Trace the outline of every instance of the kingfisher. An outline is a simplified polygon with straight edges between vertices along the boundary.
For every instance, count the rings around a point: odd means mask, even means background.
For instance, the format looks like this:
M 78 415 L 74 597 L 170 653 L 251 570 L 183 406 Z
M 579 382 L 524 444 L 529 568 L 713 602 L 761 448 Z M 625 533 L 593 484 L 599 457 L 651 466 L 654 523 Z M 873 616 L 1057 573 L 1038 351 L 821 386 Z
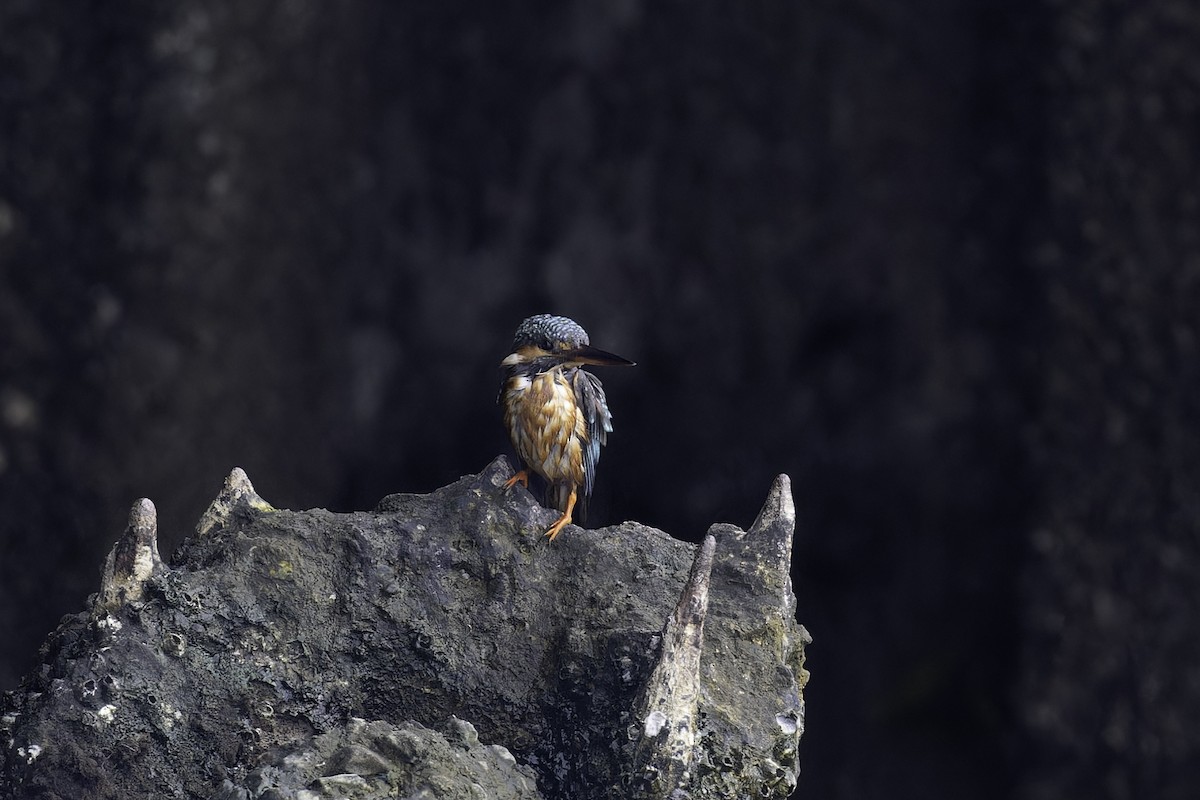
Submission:
M 584 504 L 592 493 L 600 450 L 612 429 L 612 418 L 600 379 L 581 367 L 585 365 L 631 365 L 635 362 L 591 346 L 587 332 L 577 323 L 567 317 L 543 314 L 526 318 L 516 330 L 511 353 L 500 362 L 505 371 L 499 402 L 503 407 L 504 424 L 523 467 L 503 485 L 506 491 L 519 482 L 527 489 L 531 470 L 547 483 L 546 500 L 562 513 L 544 534 L 552 541 L 570 522 L 581 491 Z

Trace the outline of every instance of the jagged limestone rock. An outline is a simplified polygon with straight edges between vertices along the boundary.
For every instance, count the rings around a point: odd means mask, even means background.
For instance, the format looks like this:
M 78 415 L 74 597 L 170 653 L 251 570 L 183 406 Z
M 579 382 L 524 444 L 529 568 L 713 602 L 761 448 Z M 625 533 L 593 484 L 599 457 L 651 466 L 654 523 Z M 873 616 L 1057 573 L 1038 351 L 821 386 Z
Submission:
M 156 564 L 152 504 L 140 500 L 122 539 L 111 558 L 89 612 L 67 617 L 43 648 L 44 663 L 0 706 L 0 797 L 267 797 L 380 796 L 589 798 L 786 796 L 795 785 L 803 720 L 803 648 L 808 636 L 796 622 L 788 572 L 794 513 L 787 479 L 781 475 L 751 530 L 716 524 L 702 549 L 633 522 L 591 531 L 570 526 L 552 545 L 539 535 L 554 516 L 522 489 L 501 490 L 512 468 L 501 458 L 482 471 L 427 495 L 391 495 L 371 513 L 275 510 L 259 497 L 239 469 L 168 567 Z M 660 742 L 654 714 L 663 714 L 675 733 Z M 664 780 L 645 783 L 644 767 L 657 768 Z
M 131 510 L 127 528 L 108 555 L 103 569 L 100 590 L 95 599 L 95 608 L 108 611 L 115 610 L 122 604 L 142 600 L 146 583 L 152 575 L 162 572 L 164 568 L 157 546 L 157 512 L 152 502 L 144 497 L 135 503 Z
M 300 800 L 335 800 L 350 797 L 360 800 L 382 800 L 399 797 L 434 797 L 449 800 L 538 800 L 533 770 L 518 765 L 511 753 L 501 746 L 480 744 L 474 725 L 452 716 L 442 733 L 413 722 L 397 724 L 353 718 L 345 725 L 314 738 L 309 744 L 294 750 L 273 754 L 269 762 L 251 771 L 241 787 L 228 780 L 214 800 L 245 800 L 270 794 Z
M 245 472 L 239 467 L 235 467 L 225 481 L 222 489 L 203 515 L 197 526 L 196 533 L 198 537 L 204 537 L 214 530 L 224 527 L 238 509 L 244 508 L 266 512 L 274 511 L 273 507 L 258 495 Z
M 804 668 L 804 648 L 811 640 L 805 628 L 795 622 L 795 601 L 789 574 L 795 514 L 789 479 L 783 474 L 774 481 L 761 513 L 747 532 L 730 525 L 713 525 L 709 533 L 718 539 L 713 563 L 702 672 L 705 700 L 701 702 L 702 733 L 698 771 L 702 797 L 735 797 L 750 782 L 762 796 L 786 796 L 796 783 L 798 766 L 797 745 L 804 726 L 803 688 L 809 676 Z
M 703 633 L 707 610 L 710 576 L 716 539 L 708 534 L 697 552 L 687 581 L 674 611 L 667 619 L 658 659 L 645 684 L 644 695 L 637 707 L 642 728 L 633 764 L 632 787 L 641 794 L 652 797 L 667 797 L 679 790 L 686 790 L 691 782 L 691 768 L 698 738 L 698 709 L 701 686 L 700 668 L 704 642 Z

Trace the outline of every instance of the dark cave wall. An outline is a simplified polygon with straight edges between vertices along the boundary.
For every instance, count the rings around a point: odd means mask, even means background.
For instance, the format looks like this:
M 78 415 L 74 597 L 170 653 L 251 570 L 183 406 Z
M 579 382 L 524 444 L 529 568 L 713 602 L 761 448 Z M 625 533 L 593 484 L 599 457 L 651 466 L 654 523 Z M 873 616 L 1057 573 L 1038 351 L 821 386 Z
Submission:
M 637 519 L 695 541 L 715 519 L 749 524 L 774 474 L 792 475 L 799 513 L 796 555 L 800 616 L 815 636 L 801 792 L 820 797 L 892 795 L 1041 796 L 1063 785 L 1095 793 L 1180 787 L 1194 741 L 1170 735 L 1187 708 L 1187 587 L 1196 575 L 1194 358 L 1195 156 L 1194 14 L 1183 4 L 929 3 L 916 8 L 873 4 L 551 4 L 463 9 L 308 2 L 174 6 L 124 1 L 68 11 L 17 2 L 0 11 L 0 414 L 0 686 L 13 687 L 59 615 L 80 608 L 133 497 L 154 498 L 165 551 L 183 539 L 232 465 L 244 466 L 268 500 L 285 507 L 368 508 L 389 491 L 426 491 L 479 468 L 507 447 L 496 410 L 497 364 L 523 315 L 550 310 L 578 318 L 598 345 L 639 361 L 636 370 L 603 372 L 617 426 L 600 466 L 591 524 Z M 1149 618 L 1116 662 L 1097 657 L 1123 626 Z M 1096 735 L 1099 722 L 1156 743 L 1148 761 L 1117 734 Z
M 1031 256 L 1047 306 L 1046 338 L 1040 353 L 1041 408 L 1033 438 L 1036 470 L 1047 499 L 1030 532 L 1034 552 L 1021 586 L 1026 648 L 1019 687 L 1022 726 L 1031 733 L 1030 767 L 1022 782 L 1023 796 L 1190 797 L 1200 782 L 1200 739 L 1191 723 L 1200 712 L 1196 688 L 1200 494 L 1200 403 L 1197 399 L 1197 316 L 1200 300 L 1200 159 L 1195 144 L 1200 127 L 1199 59 L 1191 44 L 1200 32 L 1200 13 L 1186 3 L 1156 3 L 1126 9 L 1110 2 L 1073 3 L 1056 18 L 1057 56 L 1047 69 L 1051 113 L 1047 130 L 1047 212 Z

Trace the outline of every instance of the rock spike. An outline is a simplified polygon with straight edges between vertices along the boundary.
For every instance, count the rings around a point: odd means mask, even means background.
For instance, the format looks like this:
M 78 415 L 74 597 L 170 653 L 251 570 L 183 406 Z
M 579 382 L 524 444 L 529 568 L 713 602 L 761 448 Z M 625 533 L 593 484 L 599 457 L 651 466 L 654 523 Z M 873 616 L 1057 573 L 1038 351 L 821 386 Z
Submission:
M 247 507 L 258 511 L 269 512 L 275 510 L 270 504 L 258 495 L 244 470 L 236 466 L 226 479 L 222 489 L 202 516 L 197 526 L 197 535 L 202 538 L 225 525 L 238 507 Z
M 723 526 L 719 550 L 714 560 L 714 588 L 706 634 L 709 648 L 737 648 L 746 663 L 734 665 L 721 659 L 705 662 L 705 736 L 712 732 L 719 738 L 742 735 L 773 741 L 770 747 L 739 756 L 756 760 L 765 770 L 763 792 L 783 797 L 794 787 L 799 768 L 798 743 L 804 724 L 803 688 L 808 676 L 804 666 L 804 647 L 812 638 L 794 622 L 796 608 L 790 573 L 795 514 L 789 477 L 780 474 L 773 483 L 759 514 L 747 532 Z M 733 697 L 751 697 L 766 686 L 776 700 L 754 706 L 728 702 Z M 701 794 L 720 784 L 720 776 L 705 774 Z M 745 631 L 758 632 L 749 638 Z
M 746 536 L 756 536 L 782 529 L 791 532 L 795 526 L 795 507 L 791 489 L 790 477 L 786 474 L 779 474 L 773 482 L 763 506 L 754 522 L 747 531 Z
M 155 505 L 147 498 L 141 498 L 134 503 L 130 512 L 128 525 L 107 556 L 102 574 L 100 591 L 97 600 L 98 608 L 110 611 L 125 603 L 142 600 L 146 581 L 154 574 L 165 570 L 157 545 L 157 515 Z
M 694 750 L 698 742 L 698 707 L 701 684 L 700 667 L 711 574 L 716 538 L 709 533 L 698 549 L 687 580 L 674 610 L 664 626 L 659 657 L 646 683 L 636 711 L 641 730 L 635 750 L 635 774 L 641 782 L 641 797 L 666 798 L 687 790 Z
M 773 482 L 763 506 L 754 522 L 741 538 L 743 557 L 752 555 L 753 560 L 768 568 L 768 573 L 760 575 L 768 583 L 783 588 L 785 605 L 790 594 L 790 574 L 792 550 L 796 520 L 796 514 L 789 475 L 780 474 Z

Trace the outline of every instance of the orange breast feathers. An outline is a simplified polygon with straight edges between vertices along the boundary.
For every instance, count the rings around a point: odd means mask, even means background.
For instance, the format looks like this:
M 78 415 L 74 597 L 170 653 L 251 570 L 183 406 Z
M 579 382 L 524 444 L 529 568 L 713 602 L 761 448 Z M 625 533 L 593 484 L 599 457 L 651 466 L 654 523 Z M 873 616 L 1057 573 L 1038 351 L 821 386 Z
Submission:
M 576 402 L 574 391 L 559 368 L 530 377 L 526 375 L 511 378 L 506 387 L 504 403 L 505 422 L 518 454 L 528 467 L 551 483 L 567 483 L 584 486 L 583 448 L 588 440 L 586 421 Z

